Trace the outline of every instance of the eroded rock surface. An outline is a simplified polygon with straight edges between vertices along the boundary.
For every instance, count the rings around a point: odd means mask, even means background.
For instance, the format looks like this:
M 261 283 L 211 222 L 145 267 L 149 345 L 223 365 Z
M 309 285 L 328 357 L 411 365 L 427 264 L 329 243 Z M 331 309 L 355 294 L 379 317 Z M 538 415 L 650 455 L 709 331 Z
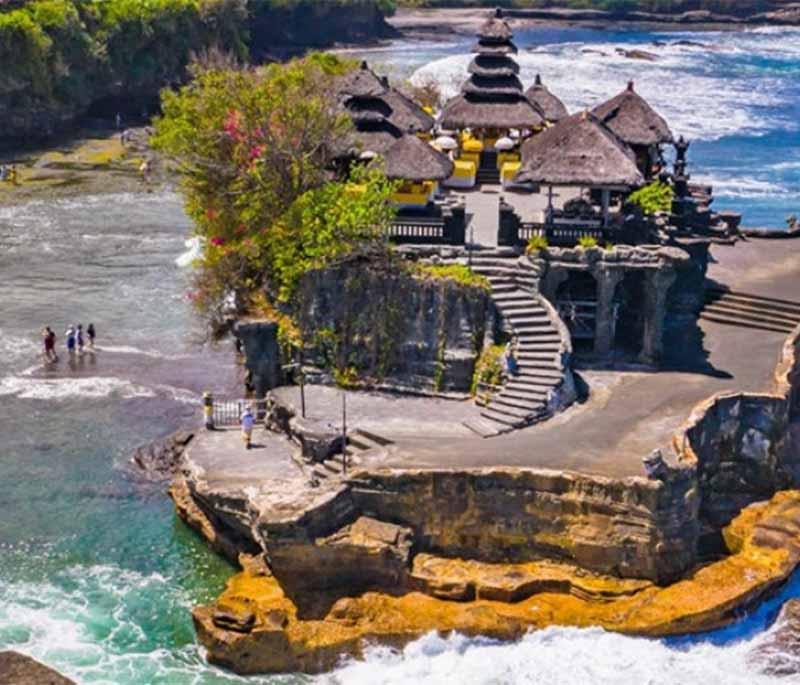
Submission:
M 595 576 L 570 566 L 553 564 L 497 565 L 424 557 L 414 562 L 412 574 L 418 586 L 438 596 L 412 591 L 388 594 L 372 592 L 336 600 L 324 616 L 310 620 L 299 618 L 297 607 L 274 576 L 247 570 L 233 577 L 215 605 L 197 607 L 193 614 L 199 638 L 212 661 L 242 673 L 300 671 L 319 672 L 333 668 L 342 655 L 361 656 L 365 644 L 372 642 L 400 646 L 430 631 L 453 631 L 508 640 L 519 638 L 526 630 L 550 625 L 599 626 L 628 634 L 662 636 L 704 631 L 724 625 L 787 579 L 800 563 L 800 490 L 778 493 L 770 502 L 749 506 L 724 532 L 731 556 L 697 569 L 683 580 L 662 589 L 647 583 Z
M 800 600 L 795 599 L 789 601 L 784 604 L 774 626 L 766 636 L 764 642 L 755 649 L 750 658 L 763 672 L 771 676 L 783 677 L 792 676 L 800 676 Z
M 0 684 L 5 685 L 77 685 L 71 680 L 32 658 L 14 651 L 1 651 L 0 656 Z

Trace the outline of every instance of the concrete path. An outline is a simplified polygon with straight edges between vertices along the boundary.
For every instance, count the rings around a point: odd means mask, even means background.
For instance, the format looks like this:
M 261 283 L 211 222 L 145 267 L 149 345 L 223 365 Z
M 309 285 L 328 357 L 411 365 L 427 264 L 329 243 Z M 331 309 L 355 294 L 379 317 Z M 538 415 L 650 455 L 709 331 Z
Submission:
M 701 326 L 709 361 L 719 374 L 680 372 L 639 373 L 588 372 L 583 375 L 593 391 L 590 400 L 543 424 L 507 435 L 487 440 L 451 440 L 446 443 L 422 438 L 401 440 L 392 452 L 376 461 L 365 462 L 364 466 L 411 467 L 477 467 L 499 465 L 567 469 L 615 477 L 643 475 L 641 460 L 657 447 L 666 447 L 697 403 L 720 391 L 762 391 L 770 388 L 773 373 L 786 337 L 782 334 L 756 331 L 702 321 Z M 800 241 L 778 241 L 743 242 L 733 247 L 714 247 L 713 254 L 718 262 L 710 267 L 709 278 L 744 292 L 791 300 L 800 300 Z
M 466 213 L 469 219 L 467 226 L 467 240 L 484 247 L 496 247 L 498 243 L 499 221 L 499 201 L 502 186 L 484 185 L 481 190 L 465 193 Z

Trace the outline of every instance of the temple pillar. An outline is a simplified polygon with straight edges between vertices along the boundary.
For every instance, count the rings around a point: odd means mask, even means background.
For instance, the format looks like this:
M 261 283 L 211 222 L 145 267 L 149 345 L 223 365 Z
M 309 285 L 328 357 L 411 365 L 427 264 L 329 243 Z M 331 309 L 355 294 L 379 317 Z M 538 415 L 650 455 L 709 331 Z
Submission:
M 645 279 L 644 326 L 642 350 L 639 359 L 643 363 L 654 366 L 659 365 L 663 352 L 663 335 L 667 296 L 669 289 L 676 279 L 676 274 L 674 270 L 658 269 L 647 273 Z
M 624 270 L 604 268 L 593 273 L 597 282 L 597 299 L 596 322 L 594 350 L 595 355 L 599 357 L 609 357 L 614 345 L 615 325 L 613 303 L 617 286 L 624 277 Z

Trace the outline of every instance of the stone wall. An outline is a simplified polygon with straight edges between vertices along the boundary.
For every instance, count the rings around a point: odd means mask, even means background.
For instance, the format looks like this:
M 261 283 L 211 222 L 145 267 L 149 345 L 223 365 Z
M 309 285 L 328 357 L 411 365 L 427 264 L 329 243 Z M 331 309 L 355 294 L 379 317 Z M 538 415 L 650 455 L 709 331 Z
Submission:
M 716 531 L 727 524 L 745 507 L 752 503 L 770 498 L 778 490 L 795 487 L 800 483 L 800 455 L 791 447 L 789 424 L 798 414 L 798 398 L 800 394 L 800 327 L 787 340 L 775 373 L 774 386 L 772 393 L 723 393 L 713 396 L 696 407 L 681 432 L 675 437 L 675 448 L 681 463 L 696 467 L 700 497 L 700 523 L 708 531 Z
M 622 481 L 555 471 L 500 469 L 476 471 L 411 471 L 356 474 L 351 480 L 353 503 L 365 515 L 410 527 L 415 533 L 416 550 L 495 562 L 512 562 L 543 558 L 568 560 L 590 570 L 626 578 L 646 578 L 663 584 L 681 576 L 695 561 L 697 534 L 697 500 L 692 469 L 673 471 L 665 480 L 627 479 Z
M 476 360 L 482 347 L 491 312 L 491 301 L 488 289 L 451 280 L 413 276 L 404 270 L 367 262 L 354 261 L 332 268 L 311 272 L 304 278 L 297 300 L 299 312 L 296 317 L 302 329 L 310 332 L 307 359 L 322 368 L 335 369 L 341 374 L 355 374 L 359 379 L 404 389 L 438 392 L 469 392 Z
M 257 398 L 263 398 L 269 390 L 279 385 L 281 378 L 281 358 L 278 340 L 278 327 L 276 323 L 270 321 L 256 320 L 243 320 L 237 322 L 234 327 L 234 334 L 239 342 L 244 357 L 247 374 L 245 382 L 247 390 L 253 392 Z

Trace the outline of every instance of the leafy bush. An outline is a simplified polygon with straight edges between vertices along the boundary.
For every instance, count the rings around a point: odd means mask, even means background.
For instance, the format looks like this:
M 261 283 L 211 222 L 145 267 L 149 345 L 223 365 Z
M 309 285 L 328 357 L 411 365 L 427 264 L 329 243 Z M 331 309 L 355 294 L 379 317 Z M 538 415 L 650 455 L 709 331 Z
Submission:
M 383 236 L 394 211 L 389 200 L 396 187 L 379 169 L 356 168 L 346 182 L 328 182 L 326 169 L 331 161 L 333 143 L 350 131 L 351 123 L 329 98 L 330 71 L 341 68 L 335 61 L 313 57 L 259 70 L 213 68 L 195 71 L 196 79 L 178 92 L 163 93 L 163 116 L 157 120 L 152 144 L 173 158 L 182 174 L 182 189 L 186 197 L 186 207 L 206 247 L 195 280 L 194 302 L 214 321 L 223 317 L 225 302 L 233 292 L 239 302 L 247 302 L 249 293 L 265 288 L 272 304 L 289 301 L 304 273 L 364 248 L 387 249 Z M 359 192 L 352 192 L 352 185 L 359 185 Z
M 452 281 L 464 286 L 476 288 L 489 292 L 491 288 L 490 282 L 487 278 L 472 271 L 468 266 L 459 264 L 432 265 L 428 264 L 422 264 L 415 267 L 415 273 L 424 278 L 430 278 L 434 280 L 447 280 Z
M 540 251 L 548 248 L 549 244 L 545 236 L 536 235 L 530 238 L 526 247 L 526 254 L 531 255 L 535 255 Z
M 628 198 L 628 202 L 638 207 L 647 215 L 651 215 L 663 212 L 668 212 L 671 210 L 674 194 L 672 187 L 665 183 L 656 181 L 631 194 Z
M 587 249 L 597 247 L 598 243 L 597 239 L 592 236 L 581 236 L 578 241 L 578 245 L 580 248 Z
M 473 396 L 477 395 L 480 384 L 495 386 L 501 385 L 503 381 L 503 364 L 502 360 L 505 349 L 505 345 L 489 345 L 484 347 L 476 363 L 471 389 L 471 393 Z

